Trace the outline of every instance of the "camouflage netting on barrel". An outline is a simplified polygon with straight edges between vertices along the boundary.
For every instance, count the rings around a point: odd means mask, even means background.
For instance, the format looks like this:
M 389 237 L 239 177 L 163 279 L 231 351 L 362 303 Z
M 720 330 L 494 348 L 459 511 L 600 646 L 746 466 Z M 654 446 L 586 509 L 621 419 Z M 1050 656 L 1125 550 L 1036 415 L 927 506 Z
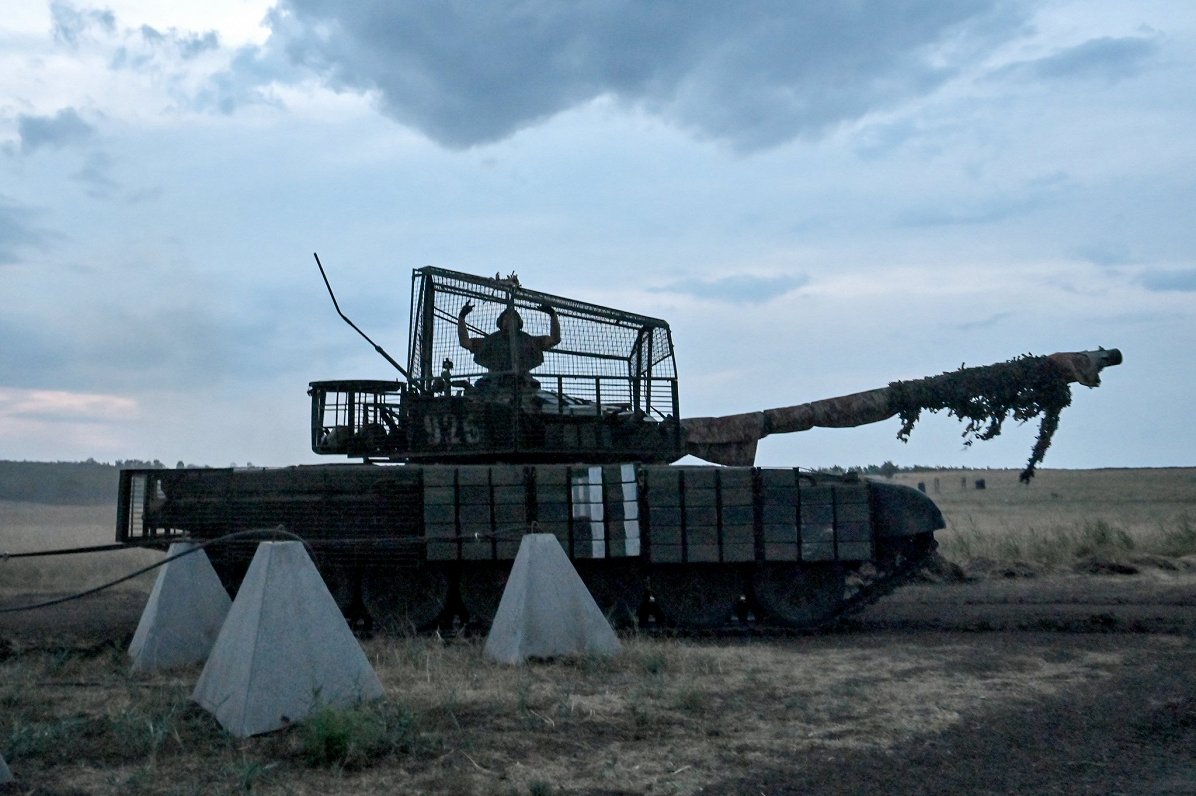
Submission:
M 1042 416 L 1038 436 L 1021 480 L 1028 483 L 1045 454 L 1059 422 L 1060 412 L 1071 403 L 1070 382 L 1077 382 L 1089 387 L 1099 386 L 1101 368 L 1122 362 L 1118 349 L 1019 357 L 1004 363 L 968 368 L 916 380 L 892 382 L 888 387 L 793 406 L 728 416 L 683 419 L 687 452 L 706 460 L 726 465 L 752 465 L 758 441 L 769 434 L 804 431 L 814 427 L 841 428 L 876 423 L 899 414 L 903 424 L 897 436 L 905 442 L 923 410 L 945 411 L 967 422 L 964 432 L 965 444 L 998 436 L 1009 416 L 1021 423 Z
M 903 423 L 897 437 L 906 442 L 923 409 L 933 412 L 943 410 L 967 423 L 962 434 L 965 447 L 977 440 L 988 440 L 1000 435 L 1005 421 L 1011 417 L 1020 424 L 1041 416 L 1038 434 L 1026 467 L 1019 476 L 1021 482 L 1029 482 L 1050 445 L 1063 409 L 1071 404 L 1070 378 L 1064 364 L 1050 357 L 1024 355 L 1007 362 L 983 367 L 962 367 L 956 371 L 918 380 L 892 382 L 889 386 L 891 407 L 896 409 Z

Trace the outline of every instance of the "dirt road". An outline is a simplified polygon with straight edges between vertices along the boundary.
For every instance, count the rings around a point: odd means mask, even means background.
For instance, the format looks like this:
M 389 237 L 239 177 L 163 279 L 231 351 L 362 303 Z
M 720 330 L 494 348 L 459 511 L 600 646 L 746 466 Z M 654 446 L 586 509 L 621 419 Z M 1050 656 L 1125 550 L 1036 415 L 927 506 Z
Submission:
M 897 630 L 912 632 L 951 631 L 993 631 L 1040 630 L 1070 632 L 1176 633 L 1196 637 L 1196 565 L 1191 570 L 1174 563 L 1167 563 L 1177 569 L 1163 569 L 1147 564 L 1126 567 L 1138 571 L 1131 574 L 1087 574 L 1067 573 L 1018 575 L 1015 567 L 963 582 L 906 585 L 849 621 L 848 626 L 862 631 Z M 1097 565 L 1113 569 L 1112 563 Z

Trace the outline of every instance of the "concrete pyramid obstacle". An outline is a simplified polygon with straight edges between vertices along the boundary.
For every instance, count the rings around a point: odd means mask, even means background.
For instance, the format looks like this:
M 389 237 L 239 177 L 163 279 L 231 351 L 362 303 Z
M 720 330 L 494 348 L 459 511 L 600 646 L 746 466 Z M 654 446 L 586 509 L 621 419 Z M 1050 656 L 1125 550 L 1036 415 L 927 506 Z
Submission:
M 483 650 L 487 657 L 500 663 L 519 664 L 532 657 L 544 658 L 577 654 L 614 655 L 620 651 L 620 644 L 613 630 L 574 568 L 554 534 L 524 535 Z
M 192 699 L 211 713 L 232 736 L 243 737 L 272 731 L 303 719 L 319 708 L 348 706 L 383 695 L 383 687 L 301 542 L 261 542 L 192 695 Z
M 0 785 L 8 784 L 14 781 L 14 778 L 4 759 L 2 754 L 0 754 Z
M 204 551 L 199 550 L 167 563 L 161 567 L 129 648 L 133 661 L 132 670 L 146 672 L 200 663 L 205 660 L 219 632 L 231 605 L 231 601 Z M 167 556 L 180 554 L 196 547 L 191 543 L 172 543 Z

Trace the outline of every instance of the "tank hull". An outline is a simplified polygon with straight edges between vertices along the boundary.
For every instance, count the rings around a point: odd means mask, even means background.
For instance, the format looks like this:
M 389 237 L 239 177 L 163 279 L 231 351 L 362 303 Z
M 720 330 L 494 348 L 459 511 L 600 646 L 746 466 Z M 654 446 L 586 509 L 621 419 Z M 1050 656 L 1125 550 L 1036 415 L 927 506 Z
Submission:
M 455 620 L 488 625 L 524 533 L 554 533 L 601 606 L 616 620 L 698 629 L 749 618 L 794 627 L 817 627 L 860 601 L 861 583 L 875 591 L 933 551 L 933 532 L 944 526 L 940 510 L 921 492 L 892 484 L 786 469 L 610 464 L 371 465 L 345 464 L 259 469 L 124 470 L 121 477 L 116 539 L 130 544 L 167 543 L 181 537 L 210 542 L 208 554 L 230 590 L 235 590 L 257 543 L 251 540 L 215 541 L 229 534 L 255 529 L 283 529 L 304 539 L 335 598 L 351 621 L 383 629 L 420 629 Z

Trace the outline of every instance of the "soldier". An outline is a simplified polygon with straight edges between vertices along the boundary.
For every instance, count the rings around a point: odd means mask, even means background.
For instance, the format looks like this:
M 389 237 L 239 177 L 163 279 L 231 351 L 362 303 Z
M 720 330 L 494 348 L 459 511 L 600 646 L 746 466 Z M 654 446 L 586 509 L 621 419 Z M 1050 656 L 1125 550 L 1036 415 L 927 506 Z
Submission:
M 478 380 L 477 387 L 488 390 L 509 390 L 517 386 L 521 389 L 537 390 L 541 385 L 528 373 L 544 362 L 543 352 L 556 346 L 561 338 L 559 319 L 554 308 L 546 303 L 538 308 L 550 317 L 550 335 L 534 336 L 522 331 L 523 323 L 521 316 L 513 307 L 508 307 L 497 317 L 498 330 L 483 337 L 470 337 L 465 322 L 466 317 L 474 308 L 468 300 L 459 312 L 457 326 L 460 345 L 474 355 L 475 362 L 488 370 L 489 374 Z

